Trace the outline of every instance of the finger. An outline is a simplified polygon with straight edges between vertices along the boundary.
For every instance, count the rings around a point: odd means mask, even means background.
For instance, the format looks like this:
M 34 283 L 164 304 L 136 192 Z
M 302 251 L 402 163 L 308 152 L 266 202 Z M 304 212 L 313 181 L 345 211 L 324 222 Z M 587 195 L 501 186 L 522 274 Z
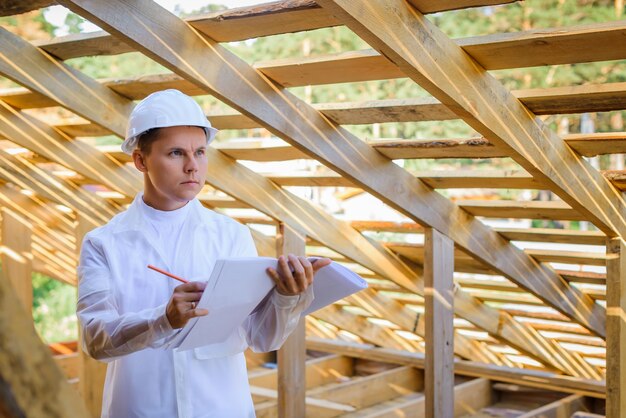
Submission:
M 274 283 L 276 287 L 280 293 L 285 293 L 287 292 L 280 277 L 278 273 L 275 269 L 271 268 L 267 268 L 266 271 Z
M 203 294 L 203 292 L 186 292 L 184 293 L 177 293 L 175 298 L 179 301 L 186 302 L 194 301 L 196 302 L 200 300 Z
M 203 292 L 206 287 L 206 282 L 202 282 L 194 281 L 193 282 L 189 282 L 178 286 L 174 289 L 175 291 L 184 292 Z
M 297 288 L 295 289 L 297 293 L 299 293 L 305 290 L 307 286 L 307 279 L 305 270 L 301 263 L 299 258 L 292 254 L 288 254 L 289 260 L 293 268 L 294 283 Z
M 209 313 L 210 312 L 206 309 L 196 308 L 192 310 L 189 310 L 187 314 L 187 315 L 189 319 L 196 317 L 207 316 Z
M 281 255 L 278 259 L 278 272 L 280 277 L 281 275 L 281 278 L 293 278 L 292 272 L 287 260 L 286 256 Z
M 327 266 L 327 265 L 331 264 L 332 261 L 328 258 L 319 258 L 314 260 L 312 264 L 313 270 L 315 272 L 316 272 L 323 267 Z
M 281 255 L 278 260 L 278 272 L 280 280 L 282 284 L 282 288 L 284 291 L 280 293 L 288 294 L 292 294 L 297 293 L 295 280 L 292 273 L 291 268 L 288 263 L 287 257 Z
M 297 258 L 299 258 L 300 262 L 304 268 L 305 270 L 307 285 L 310 285 L 313 279 L 314 271 L 312 265 L 306 257 L 301 256 Z

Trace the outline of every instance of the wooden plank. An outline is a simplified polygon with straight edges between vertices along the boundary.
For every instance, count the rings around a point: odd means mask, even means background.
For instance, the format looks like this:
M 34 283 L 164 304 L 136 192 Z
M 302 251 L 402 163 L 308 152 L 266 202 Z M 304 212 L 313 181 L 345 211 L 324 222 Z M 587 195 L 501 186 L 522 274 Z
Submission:
M 590 245 L 603 245 L 606 241 L 606 235 L 599 231 L 584 231 L 560 229 L 534 228 L 528 229 L 496 228 L 497 231 L 507 239 L 515 241 L 526 241 L 553 242 L 569 244 Z
M 607 234 L 613 235 L 626 233 L 626 204 L 623 199 L 590 164 L 572 152 L 563 141 L 548 129 L 496 79 L 490 75 L 420 13 L 398 0 L 391 4 L 378 1 L 363 8 L 350 0 L 322 0 L 320 4 L 398 66 L 412 79 L 457 113 L 467 123 L 495 144 L 506 148 L 514 160 L 540 181 L 546 181 L 550 188 Z M 502 114 L 501 109 L 506 109 L 506 115 Z
M 32 327 L 33 290 L 32 283 L 32 249 L 31 245 L 32 225 L 28 223 L 25 219 L 5 207 L 0 208 L 1 224 L 1 236 L 0 243 L 3 245 L 0 251 L 2 267 L 0 271 L 0 280 L 12 286 L 28 317 L 31 321 Z
M 230 42 L 265 36 L 337 26 L 339 22 L 321 8 L 312 0 L 287 0 L 208 13 L 204 15 L 188 17 L 187 22 L 196 29 L 218 42 Z M 119 54 L 134 51 L 131 47 L 105 32 L 69 35 L 47 41 L 40 41 L 35 44 L 54 56 L 64 60 L 83 56 Z M 470 6 L 503 3 L 508 1 L 479 1 L 463 2 L 455 0 L 440 2 L 421 2 L 427 13 L 432 13 Z
M 354 360 L 349 357 L 337 355 L 327 355 L 322 357 L 307 359 L 305 368 L 306 378 L 305 380 L 307 389 L 313 388 L 331 383 L 335 383 L 354 374 Z M 277 389 L 277 369 L 249 370 L 249 382 L 251 385 L 273 389 Z
M 453 350 L 454 288 L 453 278 L 454 266 L 454 244 L 450 239 L 435 230 L 429 228 L 425 230 L 424 291 L 426 324 L 425 405 L 427 418 L 454 418 L 454 373 L 453 368 L 454 354 Z
M 119 97 L 108 89 L 103 89 L 99 83 L 67 65 L 52 65 L 50 61 L 54 59 L 40 49 L 34 47 L 26 41 L 4 29 L 0 28 L 0 73 L 29 89 L 37 92 L 48 97 L 60 105 L 86 118 L 109 128 L 114 132 L 124 131 L 126 127 L 122 122 L 124 116 L 130 113 L 133 105 Z M 84 86 L 79 95 L 76 91 L 66 88 L 71 83 L 80 83 Z M 40 84 L 33 81 L 42 78 L 49 80 L 46 84 Z M 82 104 L 76 107 L 76 101 Z
M 620 41 L 626 32 L 624 21 L 594 23 L 567 27 L 533 29 L 526 31 L 507 33 L 501 33 L 460 39 L 455 42 L 486 69 L 491 70 L 565 64 L 623 59 L 626 55 L 626 51 Z M 519 54 L 520 49 L 529 53 Z
M 301 317 L 295 329 L 278 351 L 277 355 L 278 367 L 278 416 L 282 418 L 304 416 L 306 411 L 305 398 L 306 394 L 305 369 L 306 354 L 305 339 L 305 320 Z M 305 236 L 300 232 L 281 222 L 276 242 L 277 256 L 292 254 L 299 256 L 305 256 Z
M 7 138 L 19 145 L 29 149 L 78 173 L 125 195 L 134 195 L 141 187 L 141 180 L 139 173 L 114 161 L 100 153 L 92 147 L 79 141 L 72 141 L 64 135 L 23 112 L 19 111 L 0 101 L 0 136 Z
M 322 320 L 358 336 L 364 340 L 381 346 L 394 348 L 399 350 L 414 351 L 418 349 L 399 336 L 390 329 L 374 324 L 363 317 L 347 311 L 336 305 L 330 305 L 311 314 L 314 318 Z
M 575 411 L 590 411 L 591 407 L 591 403 L 590 400 L 583 396 L 579 395 L 571 395 L 567 397 L 556 401 L 518 416 L 518 418 L 553 418 L 570 417 Z
M 99 417 L 102 412 L 102 399 L 107 368 L 107 364 L 96 360 L 92 358 L 84 351 L 81 343 L 78 351 L 80 360 L 79 363 L 79 390 L 84 400 L 86 406 L 89 412 L 92 417 Z M 97 225 L 90 223 L 87 219 L 79 217 L 77 223 L 75 232 L 77 242 L 82 244 L 84 236 L 90 231 L 94 229 Z M 80 244 L 76 246 L 76 255 L 80 254 Z M 82 341 L 81 327 L 79 325 L 79 341 Z
M 462 219 L 466 216 L 447 200 L 416 180 L 409 181 L 408 174 L 346 131 L 331 124 L 316 111 L 284 90 L 278 89 L 246 64 L 218 45 L 197 37 L 184 22 L 163 11 L 158 5 L 150 5 L 121 14 L 126 19 L 120 19 L 120 10 L 126 10 L 123 4 L 84 4 L 82 0 L 63 0 L 62 4 L 101 25 L 159 62 L 215 95 L 225 102 L 266 126 L 269 130 L 311 154 L 336 171 L 356 181 L 396 208 L 450 235 L 458 244 L 461 240 L 465 247 L 470 246 L 467 239 L 449 231 L 465 231 L 458 223 L 441 217 L 441 213 L 454 214 Z M 600 335 L 604 334 L 602 308 L 593 304 L 592 300 L 571 288 L 550 270 L 533 264 L 529 258 L 519 257 L 519 253 L 494 232 L 485 228 L 485 235 L 476 234 L 480 228 L 472 218 L 465 218 L 465 224 L 473 222 L 471 239 L 480 242 L 480 247 L 472 247 L 470 252 L 482 252 L 481 257 L 511 274 L 549 302 L 591 328 Z M 493 248 L 503 248 L 516 255 L 494 257 Z M 144 26 L 124 24 L 124 20 L 135 19 L 149 23 Z M 529 274 L 519 277 L 522 272 L 534 271 L 544 277 L 533 280 Z M 400 184 L 407 191 L 389 196 L 388 190 L 397 190 Z M 368 167 L 378 167 L 378 176 L 372 176 Z M 158 28 L 158 32 L 146 31 L 146 27 Z M 493 246 L 484 247 L 487 242 L 493 242 Z M 299 121 L 297 131 L 292 125 Z
M 346 302 L 362 308 L 371 313 L 373 317 L 388 319 L 405 331 L 411 332 L 416 334 L 423 338 L 426 338 L 425 329 L 425 319 L 423 315 L 417 314 L 392 298 L 371 289 L 364 289 L 356 294 L 346 298 Z M 454 339 L 454 350 L 460 357 L 477 361 L 490 362 L 490 359 L 484 355 L 474 340 L 457 333 L 453 335 Z M 493 315 L 493 312 L 487 312 Z
M 424 416 L 421 412 L 425 407 L 425 397 L 420 394 L 413 393 L 407 395 L 401 396 L 389 401 L 378 404 L 372 407 L 360 410 L 343 416 L 343 418 L 393 418 L 401 416 L 414 417 L 419 417 Z M 459 417 L 474 413 L 484 407 L 491 405 L 493 397 L 491 387 L 491 381 L 479 378 L 455 385 L 454 390 L 455 399 L 454 408 L 454 416 Z
M 13 417 L 33 416 L 56 418 L 72 417 L 85 418 L 89 415 L 75 390 L 71 388 L 62 372 L 54 362 L 48 348 L 44 346 L 35 331 L 30 316 L 23 306 L 13 288 L 6 280 L 0 280 L 0 396 L 3 415 Z
M 606 376 L 607 401 L 606 406 L 606 418 L 620 418 L 626 410 L 626 374 L 622 366 L 626 366 L 626 317 L 624 313 L 626 306 L 626 281 L 623 276 L 626 272 L 626 244 L 622 238 L 607 239 L 607 271 L 606 278 L 607 300 L 607 327 L 606 350 L 607 363 Z
M 547 389 L 567 393 L 580 394 L 597 398 L 605 398 L 605 386 L 604 381 L 569 377 L 554 373 L 532 370 L 482 364 L 474 362 L 455 360 L 455 374 L 466 376 L 483 377 L 495 381 L 514 383 L 524 386 Z M 340 354 L 358 358 L 365 358 L 397 364 L 409 365 L 418 368 L 424 368 L 424 355 L 420 353 L 412 353 L 384 348 L 377 348 L 370 345 L 328 340 L 308 337 L 307 342 L 307 348 L 330 353 Z
M 350 405 L 308 397 L 305 398 L 306 405 L 311 409 L 315 410 L 317 414 L 316 417 L 335 416 L 344 413 L 354 411 L 354 407 Z M 270 389 L 253 386 L 250 386 L 250 391 L 253 396 L 259 398 L 274 399 L 278 398 L 280 393 L 274 389 Z M 258 407 L 256 411 L 258 414 Z
M 626 153 L 626 132 L 611 132 L 609 133 L 599 133 L 591 135 L 587 134 L 571 134 L 564 137 L 564 139 L 570 147 L 582 156 L 591 157 L 601 155 L 619 153 Z
M 495 189 L 499 188 L 516 189 L 545 189 L 544 185 L 536 181 L 529 175 L 522 171 L 492 170 L 465 170 L 451 171 L 438 170 L 436 171 L 420 171 L 415 173 L 418 178 L 426 184 L 434 189 L 465 188 L 484 188 Z M 334 173 L 271 173 L 266 176 L 274 182 L 282 186 L 334 187 L 355 187 L 354 183 Z
M 465 210 L 475 216 L 498 218 L 544 219 L 549 220 L 585 220 L 586 218 L 568 204 L 562 201 L 490 201 L 473 201 L 457 201 L 458 205 Z
M 4 151 L 0 151 L 0 176 L 25 189 L 30 190 L 47 199 L 70 208 L 89 218 L 92 223 L 103 224 L 119 211 L 119 207 L 110 203 L 93 193 L 88 192 L 65 179 L 59 177 L 18 156 L 13 156 Z
M 410 3 L 424 14 L 445 11 L 484 6 L 504 4 L 517 2 L 519 0 L 409 0 Z
M 364 408 L 393 398 L 411 392 L 421 391 L 423 387 L 423 377 L 422 372 L 412 367 L 402 366 L 378 373 L 372 374 L 368 376 L 356 377 L 346 382 L 332 384 L 309 391 L 310 396 L 338 403 L 348 403 L 358 409 Z M 309 415 L 315 417 L 320 415 Z
M 0 16 L 7 16 L 16 15 L 29 12 L 35 10 L 53 5 L 55 2 L 52 0 L 31 0 L 27 1 L 19 0 L 3 0 L 0 4 Z

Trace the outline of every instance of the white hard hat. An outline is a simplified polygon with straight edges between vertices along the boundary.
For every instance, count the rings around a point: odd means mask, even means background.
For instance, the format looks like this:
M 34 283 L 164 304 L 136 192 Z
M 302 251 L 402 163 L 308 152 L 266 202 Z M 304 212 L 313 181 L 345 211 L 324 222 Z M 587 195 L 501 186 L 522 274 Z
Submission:
M 130 116 L 125 139 L 121 146 L 124 153 L 131 155 L 137 144 L 139 136 L 150 129 L 177 126 L 196 126 L 201 127 L 205 130 L 207 137 L 207 143 L 211 142 L 218 130 L 213 128 L 200 107 L 192 98 L 175 89 L 168 89 L 150 94 L 136 105 Z

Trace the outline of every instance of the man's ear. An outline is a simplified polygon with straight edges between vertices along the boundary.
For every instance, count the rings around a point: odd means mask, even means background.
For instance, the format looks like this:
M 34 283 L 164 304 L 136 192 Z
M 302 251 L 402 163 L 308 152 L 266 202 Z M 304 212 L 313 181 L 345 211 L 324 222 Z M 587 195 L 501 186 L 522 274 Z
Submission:
M 145 163 L 144 157 L 142 153 L 139 150 L 135 149 L 132 154 L 132 158 L 135 166 L 139 171 L 144 173 L 147 172 L 147 167 Z

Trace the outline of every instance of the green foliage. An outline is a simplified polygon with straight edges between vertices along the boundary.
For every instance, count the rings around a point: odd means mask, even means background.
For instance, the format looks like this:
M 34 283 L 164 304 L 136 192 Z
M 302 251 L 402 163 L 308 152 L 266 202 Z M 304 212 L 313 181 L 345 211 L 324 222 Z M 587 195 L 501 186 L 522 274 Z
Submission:
M 32 278 L 33 282 L 33 316 L 36 330 L 42 339 L 47 343 L 77 340 L 76 299 L 77 301 L 77 292 L 75 287 L 60 282 L 38 273 L 34 273 Z
M 68 28 L 68 33 L 72 34 L 81 33 L 81 25 L 86 21 L 81 16 L 71 12 L 66 16 L 64 23 Z

